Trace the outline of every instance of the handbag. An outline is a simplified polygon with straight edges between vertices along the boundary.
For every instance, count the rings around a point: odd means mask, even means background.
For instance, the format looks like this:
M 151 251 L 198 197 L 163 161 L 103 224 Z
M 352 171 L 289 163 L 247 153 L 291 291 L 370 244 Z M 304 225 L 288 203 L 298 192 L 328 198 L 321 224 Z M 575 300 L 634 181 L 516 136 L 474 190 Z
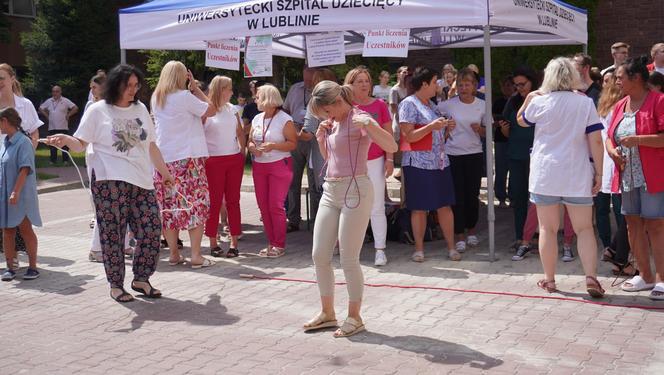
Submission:
M 400 151 L 431 151 L 433 144 L 433 132 L 430 132 L 423 137 L 419 140 L 414 142 L 407 142 L 405 134 L 402 131 L 400 139 Z M 428 125 L 426 124 L 415 124 L 413 129 L 418 129 Z

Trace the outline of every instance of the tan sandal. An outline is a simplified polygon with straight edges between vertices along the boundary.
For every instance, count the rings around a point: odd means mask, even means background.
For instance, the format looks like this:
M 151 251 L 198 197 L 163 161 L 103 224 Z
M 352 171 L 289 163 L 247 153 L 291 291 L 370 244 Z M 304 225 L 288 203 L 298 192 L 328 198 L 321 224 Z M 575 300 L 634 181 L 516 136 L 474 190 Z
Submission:
M 586 276 L 586 285 L 587 291 L 590 296 L 594 298 L 603 298 L 605 293 L 605 291 L 601 286 L 599 282 L 596 277 L 590 276 Z
M 545 290 L 549 293 L 553 293 L 557 291 L 555 280 L 548 280 L 542 279 L 537 282 L 537 286 Z
M 277 258 L 282 256 L 285 255 L 285 248 L 273 247 L 269 249 L 268 248 L 265 256 L 268 258 Z
M 337 327 L 338 323 L 335 317 L 328 318 L 325 313 L 321 312 L 315 317 L 303 325 L 304 332 L 326 328 L 333 327 Z
M 424 261 L 424 252 L 422 251 L 416 251 L 412 254 L 411 259 L 412 261 L 420 263 Z
M 182 255 L 180 253 L 178 261 L 176 261 L 174 262 L 169 260 L 169 266 L 176 266 L 180 264 L 182 264 L 186 262 L 186 258 Z
M 365 325 L 360 321 L 355 320 L 354 318 L 348 317 L 337 331 L 335 331 L 333 336 L 336 338 L 347 337 L 354 335 L 365 330 Z
M 452 250 L 448 250 L 448 258 L 453 261 L 460 261 L 462 257 L 460 253 L 455 249 L 450 249 Z
M 199 269 L 208 267 L 212 266 L 216 264 L 215 262 L 205 257 L 203 263 L 199 264 L 193 264 L 192 262 L 191 267 L 193 269 Z

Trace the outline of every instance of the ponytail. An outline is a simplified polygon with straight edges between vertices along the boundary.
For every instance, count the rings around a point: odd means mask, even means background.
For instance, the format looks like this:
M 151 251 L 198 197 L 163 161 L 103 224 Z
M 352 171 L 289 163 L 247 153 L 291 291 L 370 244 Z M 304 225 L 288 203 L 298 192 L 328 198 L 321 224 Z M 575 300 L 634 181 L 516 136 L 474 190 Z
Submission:
M 322 107 L 332 105 L 336 103 L 338 98 L 341 97 L 345 102 L 351 106 L 353 105 L 353 90 L 351 85 L 339 85 L 338 83 L 328 80 L 323 80 L 314 87 L 311 98 L 309 102 L 308 109 L 311 113 L 319 119 L 324 119 L 325 115 Z
M 15 126 L 16 130 L 21 132 L 27 136 L 30 137 L 23 129 L 21 126 L 22 120 L 17 110 L 11 107 L 0 109 L 0 119 L 6 119 L 10 125 Z
M 1 64 L 0 65 L 0 70 L 3 70 L 9 74 L 10 78 L 13 78 L 12 86 L 12 90 L 15 95 L 20 96 L 22 97 L 23 95 L 21 86 L 17 78 L 16 79 L 16 74 L 14 70 L 9 64 L 3 63 Z

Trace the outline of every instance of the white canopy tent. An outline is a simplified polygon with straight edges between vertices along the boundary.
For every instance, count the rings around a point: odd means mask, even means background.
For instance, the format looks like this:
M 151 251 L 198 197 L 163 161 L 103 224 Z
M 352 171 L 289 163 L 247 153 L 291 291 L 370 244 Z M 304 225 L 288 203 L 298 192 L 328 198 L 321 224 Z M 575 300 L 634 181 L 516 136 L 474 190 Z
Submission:
M 199 50 L 206 49 L 207 41 L 273 34 L 273 55 L 304 58 L 306 54 L 304 34 L 344 30 L 346 54 L 362 54 L 364 38 L 363 32 L 375 29 L 410 29 L 410 49 L 484 47 L 484 70 L 486 86 L 486 114 L 491 113 L 491 47 L 513 46 L 587 44 L 587 12 L 558 0 L 289 0 L 259 0 L 245 1 L 223 0 L 154 0 L 141 5 L 119 10 L 121 57 L 127 49 Z M 489 204 L 488 213 L 490 258 L 495 259 L 494 206 L 493 178 L 487 178 Z M 487 171 L 493 171 L 493 152 L 487 152 Z M 493 132 L 487 131 L 486 143 L 492 145 Z M 486 115 L 485 126 L 491 128 L 491 117 Z

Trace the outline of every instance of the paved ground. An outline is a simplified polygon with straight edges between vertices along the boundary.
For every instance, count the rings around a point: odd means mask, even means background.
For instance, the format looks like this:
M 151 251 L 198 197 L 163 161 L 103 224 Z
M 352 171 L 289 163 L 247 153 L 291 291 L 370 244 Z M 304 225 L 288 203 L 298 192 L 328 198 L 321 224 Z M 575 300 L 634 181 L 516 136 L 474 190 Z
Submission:
M 244 255 L 237 260 L 219 260 L 214 268 L 195 271 L 186 266 L 168 267 L 165 251 L 153 282 L 166 296 L 156 301 L 138 299 L 127 305 L 111 301 L 101 264 L 87 262 L 91 214 L 85 192 L 79 189 L 39 195 L 45 227 L 39 229 L 41 279 L 0 284 L 0 329 L 5 344 L 0 351 L 1 374 L 128 374 L 132 373 L 201 374 L 406 374 L 479 373 L 560 374 L 575 373 L 608 374 L 664 374 L 664 310 L 654 311 L 640 308 L 606 307 L 575 302 L 435 290 L 367 287 L 363 315 L 369 331 L 348 339 L 333 339 L 332 331 L 304 334 L 300 325 L 318 311 L 317 287 L 308 283 L 242 279 L 241 274 L 314 280 L 310 251 L 311 233 L 304 231 L 289 234 L 287 256 L 270 261 L 253 255 L 264 243 L 253 194 L 243 192 L 242 201 L 245 237 L 239 244 Z M 442 241 L 427 243 L 427 261 L 420 265 L 409 261 L 411 247 L 389 242 L 389 264 L 382 268 L 374 268 L 372 246 L 366 245 L 361 258 L 367 283 L 429 286 L 546 296 L 534 286 L 541 270 L 537 255 L 513 264 L 506 249 L 512 236 L 510 210 L 497 212 L 498 261 L 488 262 L 485 229 L 480 233 L 481 247 L 470 251 L 462 262 L 452 263 L 442 255 Z M 553 295 L 584 301 L 583 279 L 579 262 L 559 265 L 558 287 L 566 293 Z M 610 286 L 611 278 L 600 278 L 611 296 L 605 302 L 654 306 L 644 295 L 628 295 Z M 337 303 L 339 318 L 345 315 L 346 291 L 339 285 Z M 601 263 L 601 273 L 607 276 L 609 268 Z M 343 273 L 337 269 L 337 280 L 343 281 Z

